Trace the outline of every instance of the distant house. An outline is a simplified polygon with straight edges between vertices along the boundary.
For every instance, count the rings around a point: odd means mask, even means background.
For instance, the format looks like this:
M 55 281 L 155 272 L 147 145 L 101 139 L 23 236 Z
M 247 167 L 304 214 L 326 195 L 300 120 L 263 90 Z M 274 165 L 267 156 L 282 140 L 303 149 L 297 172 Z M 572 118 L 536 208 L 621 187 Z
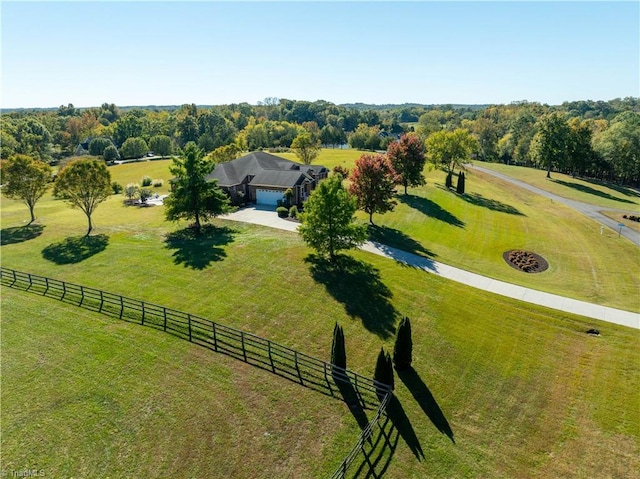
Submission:
M 328 173 L 327 168 L 317 165 L 305 165 L 260 151 L 256 151 L 235 160 L 217 164 L 213 171 L 205 178 L 209 180 L 216 179 L 220 187 L 229 194 L 235 205 L 244 202 L 254 202 L 260 205 L 277 205 L 278 200 L 282 200 L 286 190 L 291 189 L 293 193 L 291 204 L 301 205 L 308 197 L 319 181 L 327 177 Z

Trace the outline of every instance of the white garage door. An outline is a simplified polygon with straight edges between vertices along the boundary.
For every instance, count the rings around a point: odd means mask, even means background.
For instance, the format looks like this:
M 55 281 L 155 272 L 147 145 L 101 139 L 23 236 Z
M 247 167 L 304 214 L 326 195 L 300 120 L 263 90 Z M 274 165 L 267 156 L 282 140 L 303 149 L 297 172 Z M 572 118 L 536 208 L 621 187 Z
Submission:
M 274 190 L 256 189 L 256 200 L 257 204 L 262 205 L 269 205 L 276 206 L 278 201 L 283 199 L 283 191 Z

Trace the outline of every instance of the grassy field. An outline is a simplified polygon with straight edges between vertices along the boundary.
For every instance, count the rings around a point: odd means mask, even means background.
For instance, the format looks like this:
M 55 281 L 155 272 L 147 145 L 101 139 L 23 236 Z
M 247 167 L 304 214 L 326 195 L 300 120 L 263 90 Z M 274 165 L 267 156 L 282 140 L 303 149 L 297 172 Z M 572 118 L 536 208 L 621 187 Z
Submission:
M 617 185 L 612 183 L 604 184 L 600 182 L 583 179 L 575 178 L 565 174 L 552 172 L 551 179 L 546 179 L 546 170 L 494 163 L 477 162 L 478 166 L 502 173 L 562 197 L 600 206 L 604 209 L 619 209 L 640 212 L 640 192 L 634 189 Z
M 337 321 L 344 327 L 349 368 L 371 376 L 380 346 L 391 349 L 395 325 L 403 314 L 412 318 L 415 374 L 396 379 L 396 422 L 377 468 L 387 478 L 637 477 L 640 466 L 640 370 L 639 331 L 544 309 L 468 288 L 363 252 L 354 252 L 338 272 L 315 258 L 295 234 L 218 220 L 206 235 L 196 239 L 183 232 L 184 224 L 165 223 L 161 207 L 125 207 L 116 196 L 99 207 L 95 215 L 96 230 L 90 240 L 84 240 L 85 220 L 83 214 L 47 197 L 36 206 L 37 226 L 18 228 L 28 216 L 27 207 L 2 199 L 2 265 L 90 286 L 201 315 L 258 334 L 321 358 L 328 358 L 333 325 Z M 151 477 L 325 477 L 358 435 L 358 423 L 344 404 L 175 338 L 24 292 L 2 288 L 2 468 L 35 467 L 49 471 L 53 477 L 117 477 L 145 474 Z M 471 204 L 438 187 L 439 172 L 433 172 L 425 189 L 426 197 L 440 208 L 439 216 L 407 219 L 392 239 L 406 242 L 435 226 L 471 231 L 473 222 L 462 207 L 493 222 L 484 224 L 489 245 L 511 217 L 553 218 L 553 207 L 534 217 L 535 199 L 473 174 L 469 181 L 470 192 L 486 198 L 482 205 Z M 116 167 L 111 174 L 124 184 L 145 175 L 167 179 L 162 173 Z M 414 248 L 448 263 L 442 244 L 424 242 Z M 464 241 L 452 261 L 463 261 L 483 239 L 473 235 L 474 245 Z M 451 231 L 432 233 L 443 243 L 454 240 Z M 411 224 L 432 221 L 429 228 L 406 230 Z M 599 253 L 615 244 L 613 238 L 603 238 Z M 443 417 L 456 442 L 442 434 Z M 600 338 L 583 333 L 592 326 L 601 330 Z M 520 215 L 486 206 L 505 208 L 508 202 Z M 461 229 L 442 210 L 466 223 Z

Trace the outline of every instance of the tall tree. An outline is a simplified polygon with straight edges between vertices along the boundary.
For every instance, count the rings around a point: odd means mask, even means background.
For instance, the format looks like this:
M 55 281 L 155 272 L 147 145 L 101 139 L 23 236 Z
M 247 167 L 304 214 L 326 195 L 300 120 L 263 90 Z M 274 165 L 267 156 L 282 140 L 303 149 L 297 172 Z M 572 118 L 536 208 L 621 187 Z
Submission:
M 621 182 L 631 181 L 636 183 L 640 182 L 640 113 L 630 112 L 625 112 L 616 116 L 608 129 L 601 134 L 595 144 L 596 149 L 611 166 Z
M 201 226 L 201 221 L 226 213 L 230 210 L 230 201 L 228 197 L 217 185 L 217 180 L 207 181 L 206 176 L 213 170 L 214 164 L 209 160 L 204 159 L 203 152 L 192 141 L 185 146 L 182 156 L 174 159 L 169 171 L 175 176 L 173 192 L 164 200 L 165 210 L 165 215 L 168 220 L 177 221 L 181 219 L 193 220 L 195 228 L 200 232 Z
M 412 135 L 406 134 L 401 136 L 400 141 L 390 143 L 387 150 L 387 155 L 398 177 L 399 184 L 404 185 L 404 194 L 406 195 L 408 186 L 414 187 L 424 185 L 426 182 L 422 173 L 426 162 L 425 152 L 425 148 L 424 144 L 417 135 Z
M 462 169 L 464 164 L 470 160 L 472 154 L 478 150 L 477 140 L 465 129 L 459 128 L 452 131 L 439 131 L 432 134 L 426 139 L 427 157 L 435 166 L 444 168 L 447 173 L 453 173 L 456 167 Z
M 343 328 L 336 323 L 334 327 L 333 334 L 332 346 L 331 351 L 331 363 L 339 368 L 346 369 L 347 365 L 346 349 Z
M 0 165 L 0 183 L 2 183 L 2 193 L 8 198 L 21 200 L 28 206 L 31 218 L 30 223 L 35 220 L 34 209 L 36 203 L 44 194 L 47 190 L 52 177 L 52 172 L 50 166 L 41 161 L 25 155 L 16 155 L 8 160 L 2 161 Z
M 304 241 L 322 255 L 328 255 L 331 262 L 335 260 L 338 251 L 350 249 L 362 244 L 366 238 L 366 227 L 355 223 L 354 214 L 357 208 L 356 199 L 344 188 L 342 175 L 334 174 L 325 180 L 321 181 L 305 204 L 304 212 L 301 216 L 301 223 L 299 231 Z
M 140 158 L 144 156 L 148 151 L 148 146 L 144 139 L 139 137 L 129 138 L 122 144 L 121 152 L 123 158 Z
M 412 363 L 412 341 L 411 324 L 408 317 L 403 317 L 399 325 L 394 345 L 393 358 L 393 363 L 398 371 L 406 370 L 410 368 Z
M 318 137 L 314 137 L 311 133 L 304 131 L 296 136 L 291 145 L 291 147 L 295 152 L 296 156 L 306 165 L 310 165 L 312 162 L 318 155 L 320 151 L 320 141 Z
M 373 214 L 378 213 L 382 214 L 388 211 L 392 211 L 396 203 L 393 199 L 395 192 L 394 188 L 397 181 L 397 176 L 391 163 L 385 155 L 381 155 L 363 154 L 356 162 L 355 167 L 351 174 L 351 183 L 349 191 L 357 198 L 357 202 L 358 208 L 369 214 L 369 223 L 373 225 Z
M 384 351 L 382 347 L 377 358 L 373 379 L 378 382 L 389 386 L 392 391 L 394 388 L 394 377 L 392 360 L 389 354 Z M 376 387 L 378 396 L 381 398 L 384 396 L 382 388 Z
M 112 191 L 110 173 L 105 165 L 104 161 L 91 159 L 80 159 L 69 163 L 59 172 L 56 180 L 53 193 L 55 197 L 65 200 L 72 208 L 76 207 L 85 213 L 88 221 L 88 229 L 86 235 L 88 236 L 93 228 L 91 217 L 97 206 L 108 198 Z
M 562 114 L 558 112 L 554 112 L 542 116 L 537 123 L 537 131 L 533 138 L 531 145 L 531 156 L 536 163 L 547 168 L 547 178 L 551 178 L 551 170 L 554 166 L 560 168 L 564 167 L 568 162 L 570 147 L 570 132 L 569 127 Z
M 89 145 L 89 154 L 93 156 L 103 156 L 104 152 L 107 147 L 112 145 L 112 141 L 107 138 L 102 138 L 98 137 L 100 138 L 95 138 L 90 141 Z
M 459 194 L 464 194 L 465 190 L 465 180 L 466 180 L 464 172 L 460 172 L 458 176 L 456 191 Z
M 170 137 L 166 135 L 155 135 L 149 139 L 149 149 L 155 153 L 163 157 L 171 155 L 172 151 L 172 142 Z

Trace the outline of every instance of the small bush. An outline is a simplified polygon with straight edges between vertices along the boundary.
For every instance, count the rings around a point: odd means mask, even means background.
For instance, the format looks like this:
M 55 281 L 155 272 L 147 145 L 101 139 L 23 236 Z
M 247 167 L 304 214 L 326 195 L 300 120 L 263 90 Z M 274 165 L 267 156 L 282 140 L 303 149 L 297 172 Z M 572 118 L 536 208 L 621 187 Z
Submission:
M 277 213 L 280 218 L 286 218 L 288 215 L 288 209 L 284 207 L 280 206 L 281 207 L 277 207 L 276 210 Z
M 116 181 L 112 182 L 111 186 L 114 194 L 118 194 L 122 192 L 124 188 L 123 187 L 121 184 Z
M 153 187 L 162 187 L 164 183 L 162 179 L 154 179 L 153 182 Z
M 154 193 L 151 189 L 145 188 L 141 188 L 139 191 L 139 196 L 141 203 L 146 203 L 146 201 L 154 195 Z
M 133 200 L 134 199 L 138 196 L 140 188 L 138 184 L 134 183 L 130 183 L 125 187 L 124 192 L 125 197 L 129 200 Z
M 151 186 L 153 181 L 151 177 L 147 176 L 144 176 L 141 181 L 141 185 L 142 187 L 146 187 Z
M 292 218 L 297 218 L 298 213 L 298 209 L 296 205 L 293 205 L 289 210 L 289 216 Z

